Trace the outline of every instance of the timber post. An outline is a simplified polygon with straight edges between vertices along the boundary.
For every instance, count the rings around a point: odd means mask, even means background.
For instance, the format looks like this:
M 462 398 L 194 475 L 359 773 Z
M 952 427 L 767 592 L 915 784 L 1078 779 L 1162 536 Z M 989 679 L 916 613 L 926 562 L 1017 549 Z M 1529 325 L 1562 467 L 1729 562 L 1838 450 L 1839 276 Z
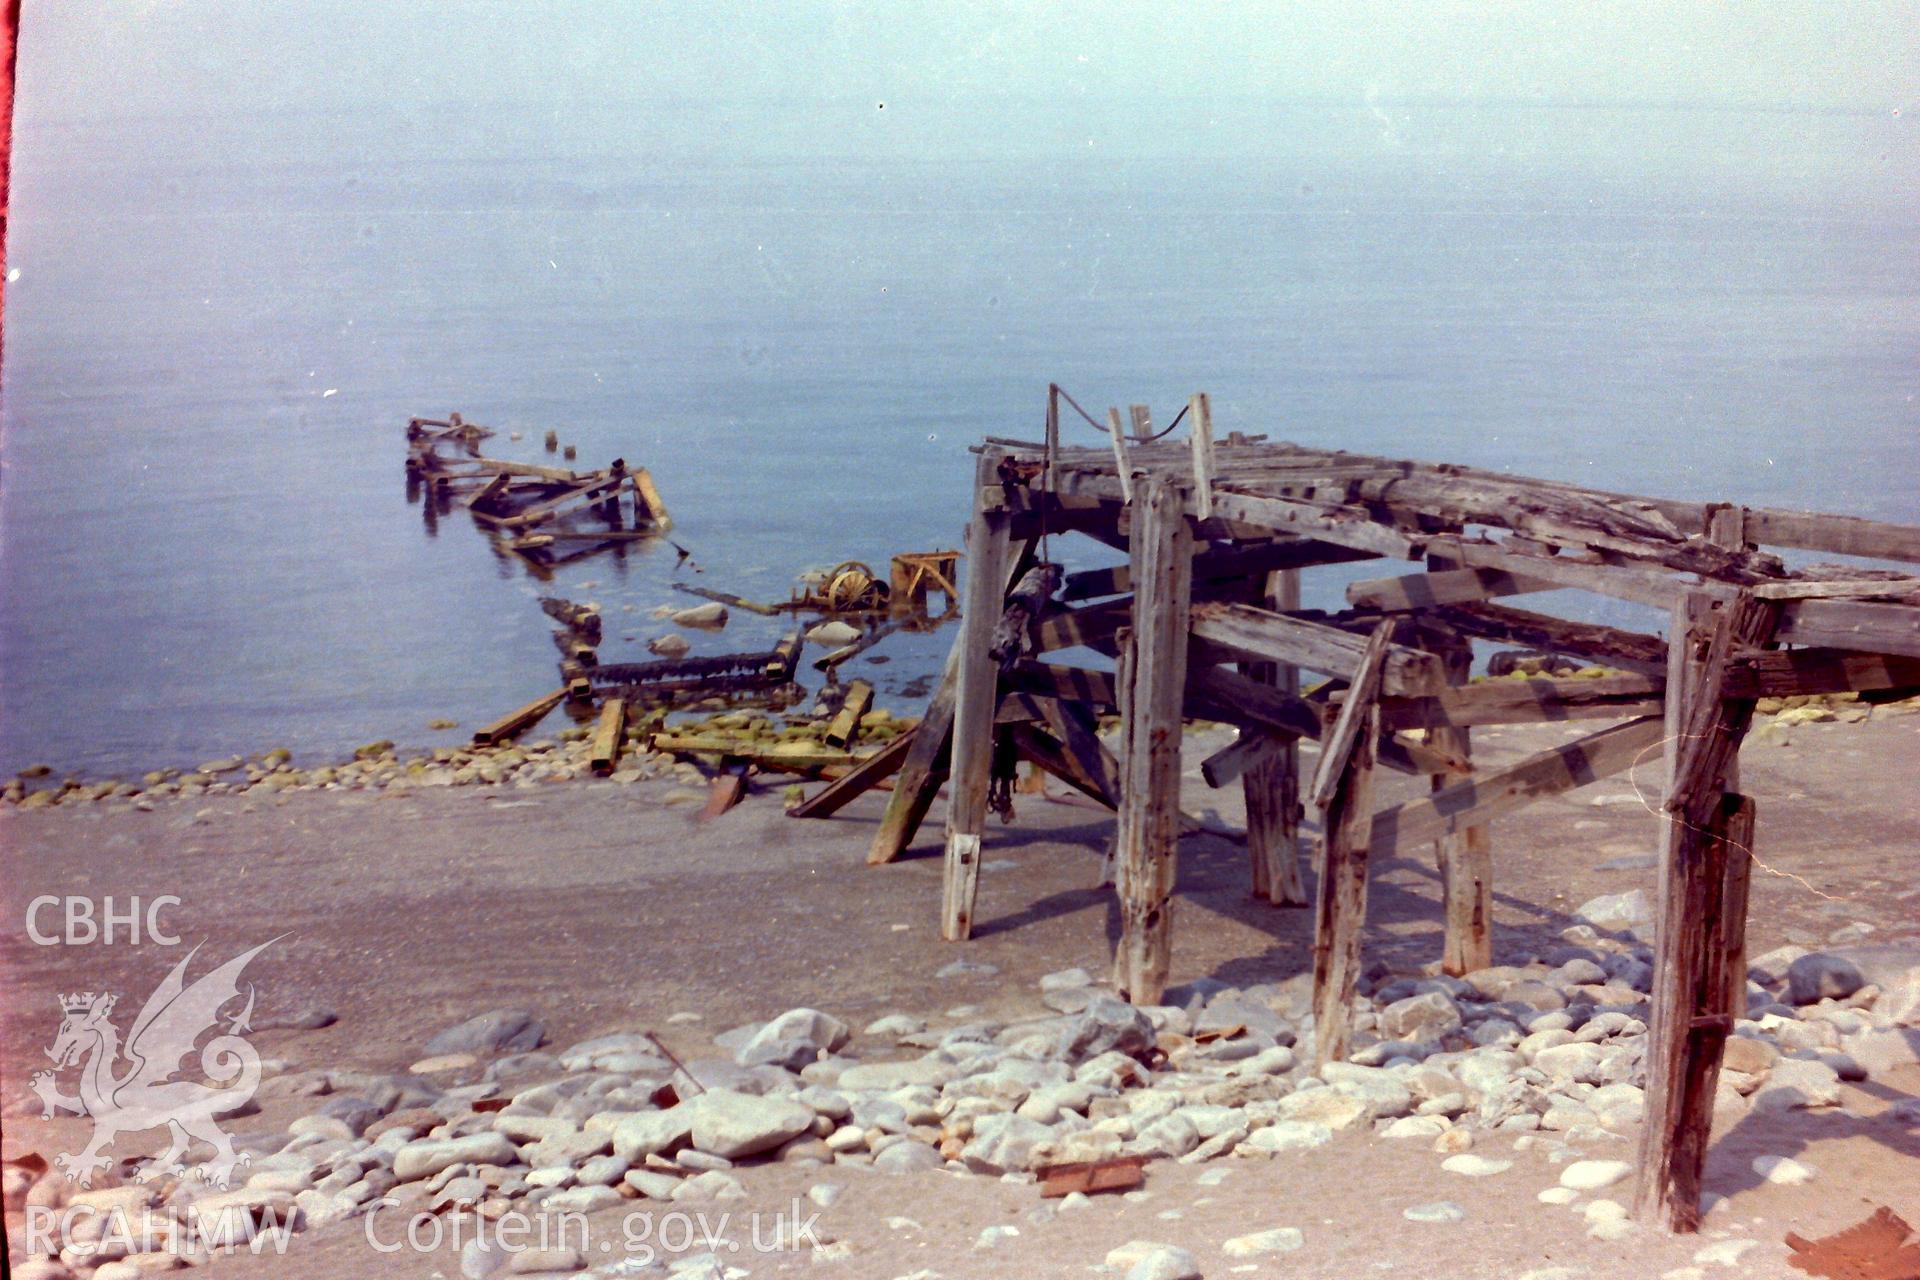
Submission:
M 1308 904 L 1301 864 L 1298 833 L 1300 815 L 1297 738 L 1248 768 L 1242 779 L 1253 894 L 1275 905 L 1304 906 Z M 1264 606 L 1278 613 L 1300 608 L 1299 570 L 1279 570 L 1266 575 Z M 1289 698 L 1299 697 L 1298 667 L 1289 663 L 1248 663 L 1240 668 L 1249 678 L 1272 687 Z
M 976 895 L 980 853 L 992 763 L 999 669 L 989 652 L 993 630 L 1000 619 L 1004 602 L 1011 518 L 1004 506 L 992 506 L 990 500 L 999 495 L 997 467 L 1001 455 L 990 450 L 981 455 L 976 474 L 975 509 L 967 534 L 968 571 L 956 653 L 951 778 L 943 881 L 942 938 L 960 942 L 970 937 Z
M 1435 843 L 1436 863 L 1442 886 L 1444 927 L 1442 970 L 1455 977 L 1493 965 L 1492 924 L 1492 860 L 1490 828 L 1483 822 L 1442 835 Z M 1471 757 L 1471 731 L 1466 727 L 1436 726 L 1428 730 L 1428 745 L 1470 761 Z M 1472 659 L 1471 648 L 1463 644 L 1445 655 L 1449 684 L 1462 687 L 1469 682 Z M 1430 791 L 1439 792 L 1456 781 L 1450 774 L 1434 774 L 1430 776 Z
M 1744 897 L 1730 901 L 1729 886 L 1744 887 L 1744 875 L 1729 879 L 1729 860 L 1751 858 L 1752 803 L 1726 793 L 1727 776 L 1753 712 L 1753 698 L 1729 696 L 1724 684 L 1732 659 L 1767 644 L 1777 624 L 1778 607 L 1747 592 L 1722 590 L 1686 590 L 1674 606 L 1666 696 L 1666 781 L 1651 1025 L 1648 1038 L 1646 1089 L 1648 1109 L 1640 1147 L 1636 1211 L 1655 1215 L 1678 1233 L 1698 1230 L 1700 1189 L 1724 1044 L 1736 1017 L 1728 968 L 1732 941 L 1744 935 Z
M 1192 566 L 1193 536 L 1186 513 L 1186 487 L 1159 476 L 1148 476 L 1136 487 L 1130 543 L 1130 568 L 1135 594 L 1130 633 L 1122 648 L 1122 745 L 1120 799 L 1115 861 L 1122 928 L 1114 963 L 1115 987 L 1135 1005 L 1159 1004 L 1170 972 L 1172 915 L 1180 828 L 1179 785 Z

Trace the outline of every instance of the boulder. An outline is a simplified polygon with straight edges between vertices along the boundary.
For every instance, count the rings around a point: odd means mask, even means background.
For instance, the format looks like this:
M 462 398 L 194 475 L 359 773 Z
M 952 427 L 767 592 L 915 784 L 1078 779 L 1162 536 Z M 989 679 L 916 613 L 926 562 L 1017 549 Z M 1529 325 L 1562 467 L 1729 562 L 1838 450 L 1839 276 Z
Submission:
M 717 629 L 726 626 L 729 616 L 726 607 L 716 601 L 675 611 L 671 616 L 672 622 L 677 626 L 711 629 Z
M 666 1110 L 633 1114 L 619 1121 L 612 1133 L 612 1154 L 631 1162 L 637 1162 L 649 1155 L 669 1152 L 685 1144 L 691 1135 L 694 1111 L 693 1103 L 686 1102 Z
M 1653 918 L 1652 904 L 1644 890 L 1636 889 L 1628 892 L 1603 895 L 1590 899 L 1575 909 L 1574 916 L 1600 930 L 1627 930 L 1649 925 Z
M 721 1089 L 707 1091 L 691 1101 L 693 1112 L 691 1131 L 692 1144 L 697 1150 L 732 1160 L 772 1150 L 813 1127 L 814 1113 L 810 1108 L 789 1099 L 759 1096 Z
M 1003 1113 L 985 1116 L 975 1122 L 972 1140 L 963 1148 L 960 1159 L 975 1173 L 999 1174 L 1026 1170 L 1030 1165 L 1034 1148 L 1053 1139 L 1056 1135 L 1050 1127 L 1014 1114 Z
M 1069 1016 L 1057 1042 L 1057 1055 L 1075 1066 L 1106 1052 L 1115 1051 L 1132 1056 L 1144 1054 L 1155 1046 L 1155 1034 L 1151 1022 L 1141 1011 L 1130 1004 L 1111 997 L 1102 996 L 1093 1000 L 1081 1013 Z
M 396 1151 L 393 1162 L 393 1175 L 403 1182 L 430 1177 L 458 1163 L 511 1165 L 517 1162 L 518 1154 L 512 1142 L 503 1134 L 487 1131 L 458 1138 L 409 1142 Z
M 1782 1059 L 1773 1066 L 1765 1084 L 1752 1096 L 1752 1105 L 1759 1111 L 1780 1111 L 1834 1105 L 1841 1100 L 1839 1077 L 1833 1067 L 1817 1060 Z
M 1380 1034 L 1391 1039 L 1416 1041 L 1437 1040 L 1459 1027 L 1462 1021 L 1459 1009 L 1452 998 L 1440 991 L 1430 991 L 1402 999 L 1388 1005 L 1379 1012 L 1378 1030 Z
M 423 1050 L 429 1057 L 465 1053 L 508 1053 L 523 1052 L 537 1048 L 545 1039 L 544 1027 L 530 1012 L 513 1009 L 497 1009 L 476 1016 L 441 1032 L 427 1042 Z
M 796 1071 L 826 1053 L 832 1053 L 843 1047 L 851 1037 L 850 1028 L 838 1019 L 814 1009 L 796 1008 L 781 1015 L 758 1029 L 735 1053 L 735 1062 L 742 1066 L 773 1065 Z

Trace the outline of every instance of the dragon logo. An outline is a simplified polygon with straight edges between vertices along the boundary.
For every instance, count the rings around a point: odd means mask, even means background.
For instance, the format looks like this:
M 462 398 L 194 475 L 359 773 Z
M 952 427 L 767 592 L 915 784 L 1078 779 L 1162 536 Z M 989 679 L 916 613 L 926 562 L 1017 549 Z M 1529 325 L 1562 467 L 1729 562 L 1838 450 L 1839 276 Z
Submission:
M 117 995 L 90 992 L 60 997 L 63 1020 L 49 1055 L 57 1069 L 37 1072 L 30 1083 L 50 1118 L 62 1110 L 94 1119 L 92 1142 L 77 1156 L 62 1153 L 55 1158 L 68 1180 L 90 1187 L 94 1172 L 109 1162 L 101 1152 L 118 1135 L 166 1126 L 172 1135 L 170 1148 L 136 1175 L 144 1182 L 165 1173 L 185 1176 L 189 1171 L 182 1158 L 196 1139 L 213 1146 L 215 1156 L 198 1167 L 197 1174 L 216 1187 L 226 1188 L 235 1168 L 248 1163 L 215 1121 L 249 1101 L 261 1080 L 261 1059 L 241 1034 L 250 1029 L 255 993 L 249 983 L 244 1008 L 200 1050 L 200 1069 L 216 1086 L 173 1078 L 204 1033 L 218 1028 L 222 1007 L 240 996 L 239 978 L 246 964 L 276 939 L 249 950 L 188 985 L 184 975 L 198 947 L 171 970 L 147 1000 L 123 1042 L 111 1018 Z M 55 1071 L 79 1065 L 78 1095 L 61 1093 Z

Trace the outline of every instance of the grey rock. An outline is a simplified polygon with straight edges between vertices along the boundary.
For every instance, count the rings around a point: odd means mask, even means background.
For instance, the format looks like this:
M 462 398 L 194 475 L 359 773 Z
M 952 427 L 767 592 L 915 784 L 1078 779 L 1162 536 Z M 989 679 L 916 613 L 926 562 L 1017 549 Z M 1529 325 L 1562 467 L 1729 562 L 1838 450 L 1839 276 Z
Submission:
M 1610 930 L 1625 930 L 1649 924 L 1653 918 L 1652 904 L 1644 890 L 1637 889 L 1623 893 L 1601 895 L 1582 904 L 1573 912 L 1577 918 L 1599 929 Z
M 892 1143 L 875 1155 L 872 1166 L 878 1173 L 903 1174 L 942 1168 L 946 1161 L 934 1147 L 920 1141 L 906 1140 Z
M 691 1101 L 694 1109 L 691 1137 L 696 1150 L 734 1159 L 770 1150 L 811 1129 L 815 1112 L 802 1104 L 786 1099 L 762 1097 L 726 1090 L 709 1090 Z
M 394 1155 L 393 1174 L 403 1182 L 430 1177 L 454 1165 L 462 1163 L 512 1165 L 519 1159 L 512 1142 L 503 1135 L 489 1131 L 463 1137 L 441 1140 L 416 1140 L 401 1147 Z
M 1460 1011 L 1451 997 L 1441 991 L 1431 991 L 1394 1001 L 1379 1012 L 1378 1031 L 1384 1036 L 1398 1040 L 1418 1041 L 1439 1039 L 1460 1026 L 1462 1021 Z
M 423 1050 L 428 1057 L 461 1053 L 487 1053 L 518 1052 L 536 1049 L 545 1039 L 544 1027 L 532 1014 L 522 1010 L 497 1009 L 482 1014 L 441 1032 L 426 1043 Z
M 1154 1047 L 1155 1035 L 1151 1022 L 1141 1011 L 1126 1002 L 1104 996 L 1093 1000 L 1081 1014 L 1072 1015 L 1057 1044 L 1058 1056 L 1076 1066 L 1109 1051 L 1139 1056 Z
M 972 1138 L 962 1150 L 961 1159 L 973 1172 L 996 1174 L 1024 1170 L 1030 1166 L 1033 1148 L 1054 1138 L 1054 1129 L 1017 1115 L 1004 1113 L 984 1116 L 975 1123 Z
M 1201 1274 L 1197 1261 L 1189 1251 L 1175 1246 L 1160 1246 L 1131 1265 L 1125 1274 L 1126 1280 L 1200 1280 Z
M 1466 1219 L 1466 1211 L 1460 1206 L 1452 1202 L 1440 1201 L 1411 1206 L 1403 1211 L 1402 1216 L 1409 1221 L 1443 1223 L 1454 1223 Z
M 834 1052 L 843 1047 L 851 1037 L 850 1028 L 840 1020 L 815 1009 L 796 1008 L 781 1015 L 757 1030 L 735 1053 L 735 1062 L 742 1066 L 775 1065 L 795 1071 L 826 1053 Z
M 1817 1060 L 1782 1059 L 1773 1066 L 1764 1085 L 1752 1097 L 1753 1108 L 1760 1111 L 1782 1111 L 1834 1105 L 1839 1102 L 1841 1095 L 1838 1073 L 1830 1066 Z

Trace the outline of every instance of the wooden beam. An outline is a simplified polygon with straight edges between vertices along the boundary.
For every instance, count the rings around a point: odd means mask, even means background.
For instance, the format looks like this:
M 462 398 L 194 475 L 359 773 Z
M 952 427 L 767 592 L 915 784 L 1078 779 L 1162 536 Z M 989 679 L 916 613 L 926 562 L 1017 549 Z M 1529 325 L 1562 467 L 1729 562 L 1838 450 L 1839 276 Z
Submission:
M 1084 705 L 1043 699 L 1040 703 L 1041 721 L 1058 742 L 1065 757 L 1090 785 L 1090 793 L 1117 810 L 1121 794 L 1120 769 L 1113 756 L 1101 742 L 1092 712 Z
M 1665 643 L 1656 636 L 1594 624 L 1576 622 L 1497 604 L 1465 604 L 1438 608 L 1433 613 L 1435 619 L 1472 638 L 1546 651 L 1664 677 L 1666 668 Z
M 476 520 L 506 529 L 520 529 L 552 519 L 570 506 L 602 500 L 610 493 L 617 493 L 621 483 L 621 476 L 600 475 L 549 500 L 534 505 L 512 515 L 498 516 L 479 511 L 472 512 Z
M 1191 606 L 1193 636 L 1259 660 L 1286 662 L 1351 680 L 1359 669 L 1368 641 L 1340 628 L 1246 605 L 1209 602 Z M 1384 661 L 1383 689 L 1397 695 L 1438 693 L 1446 688 L 1443 667 L 1433 654 L 1389 644 Z
M 1347 587 L 1346 597 L 1353 606 L 1390 611 L 1405 611 L 1558 589 L 1557 583 L 1500 569 L 1469 568 L 1446 570 L 1354 582 Z
M 1726 686 L 1729 695 L 1749 698 L 1812 695 L 1850 691 L 1863 692 L 1893 689 L 1920 689 L 1920 658 L 1893 656 L 1828 648 L 1812 648 L 1788 651 L 1772 651 L 1732 658 L 1727 669 Z
M 542 696 L 475 731 L 473 741 L 476 745 L 489 746 L 511 739 L 545 717 L 567 697 L 568 689 L 562 688 Z
M 611 773 L 617 764 L 623 739 L 626 719 L 626 703 L 621 697 L 607 697 L 604 702 L 591 742 L 589 761 L 591 771 L 601 777 Z
M 656 527 L 665 528 L 673 522 L 648 468 L 642 466 L 632 469 L 629 478 L 636 510 L 634 517 L 651 521 Z
M 1201 773 L 1208 786 L 1217 789 L 1241 779 L 1252 770 L 1273 759 L 1281 752 L 1298 741 L 1296 736 L 1249 729 L 1240 729 L 1234 740 L 1204 759 L 1201 765 Z M 1256 896 L 1265 897 L 1268 880 L 1265 873 L 1265 863 L 1260 863 L 1256 872 L 1254 883 Z M 1250 788 L 1247 799 L 1252 803 Z M 1253 825 L 1250 817 L 1249 830 Z
M 1005 512 L 977 509 L 969 526 L 966 550 L 969 562 L 957 650 L 952 766 L 943 885 L 941 933 L 947 941 L 962 941 L 970 937 L 992 761 L 999 667 L 990 653 L 993 633 L 1001 618 L 1009 573 L 1009 520 Z M 987 451 L 980 458 L 979 488 L 985 488 L 994 477 L 1000 455 Z
M 1118 708 L 1114 673 L 1085 668 L 1026 660 L 1015 663 L 1003 676 L 1003 685 L 1009 689 L 1046 698 L 1071 700 L 1085 703 L 1096 711 L 1105 712 Z
M 1693 591 L 1674 607 L 1665 732 L 1667 777 L 1661 852 L 1660 902 L 1646 1059 L 1647 1115 L 1641 1138 L 1635 1211 L 1660 1218 L 1675 1232 L 1696 1231 L 1700 1220 L 1700 1190 L 1723 1046 L 1733 1026 L 1727 963 L 1731 935 L 1744 931 L 1744 920 L 1732 920 L 1727 869 L 1729 835 L 1738 840 L 1744 821 L 1725 791 L 1726 778 L 1752 714 L 1752 700 L 1725 696 L 1724 675 L 1734 654 L 1768 644 L 1778 623 L 1780 606 L 1742 593 L 1732 600 Z
M 1312 1004 L 1315 1021 L 1315 1062 L 1320 1066 L 1346 1058 L 1351 1044 L 1352 1008 L 1361 961 L 1368 892 L 1367 876 L 1371 842 L 1374 746 L 1379 734 L 1377 705 L 1367 698 L 1350 704 L 1356 723 L 1353 748 L 1335 778 L 1326 806 L 1319 812 L 1322 846 L 1313 944 Z
M 710 787 L 708 800 L 697 821 L 703 822 L 712 821 L 737 805 L 746 796 L 748 776 L 754 767 L 750 764 L 739 764 L 728 768 L 713 778 Z
M 1035 654 L 1070 648 L 1086 647 L 1105 652 L 1112 650 L 1111 640 L 1117 631 L 1129 624 L 1132 601 L 1130 597 L 1119 600 L 1056 611 L 1045 616 L 1033 631 Z
M 1192 572 L 1196 588 L 1202 583 L 1226 579 L 1245 579 L 1267 573 L 1378 558 L 1375 553 L 1305 538 L 1292 538 L 1281 540 L 1270 539 L 1196 555 Z M 1127 593 L 1132 590 L 1129 566 L 1123 565 L 1068 574 L 1058 598 L 1064 601 L 1082 600 Z
M 914 732 L 912 746 L 903 761 L 887 807 L 871 843 L 867 857 L 868 865 L 883 865 L 894 861 L 911 843 L 948 773 L 958 661 L 964 636 L 957 637 L 945 665 L 942 680 Z
M 823 739 L 828 745 L 841 748 L 849 747 L 858 735 L 861 719 L 871 707 L 874 694 L 873 687 L 865 681 L 856 679 L 850 683 L 841 706 L 823 735 Z
M 1759 545 L 1794 548 L 1884 560 L 1920 562 L 1920 527 L 1891 524 L 1847 516 L 1769 509 L 1749 509 L 1746 513 L 1746 537 Z
M 1392 620 L 1382 620 L 1366 643 L 1346 696 L 1329 730 L 1322 738 L 1320 755 L 1306 801 L 1316 809 L 1324 811 L 1330 805 L 1346 771 L 1348 760 L 1370 718 L 1375 731 L 1369 737 L 1378 737 L 1377 699 L 1383 680 L 1393 627 Z
M 1813 599 L 1793 601 L 1785 604 L 1776 638 L 1783 642 L 1920 658 L 1920 607 L 1905 604 Z
M 1298 535 L 1347 546 L 1392 558 L 1417 559 L 1423 553 L 1425 540 L 1408 535 L 1388 525 L 1377 522 L 1364 510 L 1246 494 L 1216 488 L 1211 500 L 1212 514 L 1283 534 Z
M 1122 652 L 1123 762 L 1115 861 L 1120 912 L 1120 936 L 1114 964 L 1115 987 L 1137 1006 L 1159 1004 L 1169 976 L 1179 820 L 1180 754 L 1193 538 L 1186 519 L 1187 493 L 1158 476 L 1144 479 L 1136 501 L 1131 555 L 1136 594 L 1135 625 Z
M 877 752 L 800 804 L 787 810 L 787 816 L 797 818 L 824 818 L 830 816 L 851 801 L 901 769 L 911 749 L 915 735 L 918 731 L 917 727 L 895 737 Z
M 1664 736 L 1659 718 L 1647 717 L 1611 727 L 1529 757 L 1507 768 L 1452 784 L 1426 798 L 1391 806 L 1373 816 L 1372 851 L 1379 856 L 1409 856 L 1418 845 L 1520 809 L 1536 800 L 1596 781 L 1635 764 Z
M 1552 584 L 1548 589 L 1578 589 L 1665 609 L 1689 589 L 1720 590 L 1720 584 L 1704 584 L 1698 588 L 1664 570 L 1572 559 L 1567 557 L 1516 553 L 1497 545 L 1454 538 L 1434 539 L 1433 551 L 1466 567 L 1495 569 Z
M 1475 725 L 1537 723 L 1599 718 L 1618 719 L 1660 713 L 1664 680 L 1652 676 L 1630 673 L 1595 677 L 1499 677 L 1457 686 L 1432 697 L 1382 699 L 1382 721 L 1391 729 L 1463 729 Z

